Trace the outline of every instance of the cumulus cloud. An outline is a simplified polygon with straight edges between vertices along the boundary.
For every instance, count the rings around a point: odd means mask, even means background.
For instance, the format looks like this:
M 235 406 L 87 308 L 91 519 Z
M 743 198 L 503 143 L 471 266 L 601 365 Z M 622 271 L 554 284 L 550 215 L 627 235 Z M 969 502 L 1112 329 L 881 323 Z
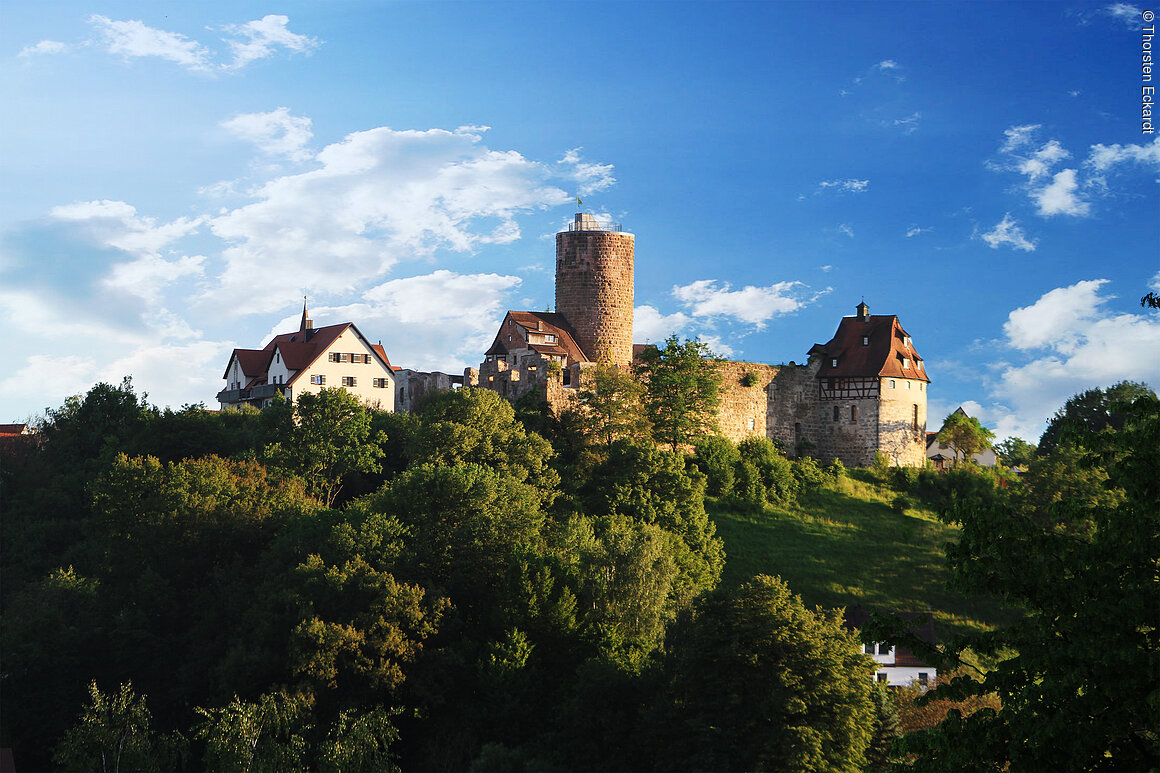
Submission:
M 1160 170 L 1160 138 L 1156 138 L 1152 143 L 1141 145 L 1132 144 L 1124 145 L 1117 144 L 1109 145 L 1097 144 L 1092 146 L 1089 157 L 1085 163 L 1098 172 L 1105 172 L 1120 164 L 1138 164 Z
M 65 43 L 51 40 L 43 40 L 33 45 L 25 47 L 18 53 L 18 57 L 25 58 L 36 56 L 61 54 L 69 50 L 69 46 Z
M 1107 279 L 1094 279 L 1049 291 L 1031 305 L 1012 311 L 1004 328 L 1006 343 L 1018 356 L 1019 362 L 1000 362 L 989 385 L 992 396 L 1010 405 L 1012 418 L 1005 422 L 1004 432 L 1034 439 L 1038 437 L 1052 413 L 1072 395 L 1094 387 L 1105 387 L 1123 380 L 1143 381 L 1154 387 L 1160 383 L 1160 359 L 1146 355 L 1160 350 L 1160 316 L 1154 314 L 1116 313 L 1108 309 L 1107 302 L 1112 296 L 1104 295 Z
M 729 283 L 718 284 L 717 280 L 699 280 L 684 286 L 673 286 L 672 295 L 686 306 L 694 317 L 723 317 L 741 321 L 755 326 L 761 330 L 773 316 L 794 312 L 814 299 L 797 298 L 798 288 L 805 287 L 799 281 L 781 282 L 765 287 L 748 286 L 734 291 Z
M 255 144 L 262 153 L 272 155 L 283 155 L 295 161 L 302 161 L 311 157 L 311 153 L 306 147 L 313 136 L 311 129 L 312 123 L 310 118 L 291 115 L 287 107 L 280 107 L 271 112 L 240 114 L 222 123 L 222 127 L 239 137 Z
M 279 47 L 295 53 L 306 53 L 320 45 L 319 41 L 308 36 L 294 33 L 286 29 L 290 19 L 286 15 L 269 14 L 258 20 L 254 20 L 238 25 L 227 25 L 224 30 L 236 38 L 228 41 L 234 60 L 226 67 L 230 69 L 239 69 L 254 61 L 272 56 Z
M 205 47 L 183 35 L 150 27 L 138 20 L 117 21 L 101 15 L 93 15 L 88 19 L 101 35 L 109 53 L 119 54 L 127 58 L 140 57 L 156 57 L 173 62 L 195 71 L 204 71 L 210 69 L 211 54 Z
M 455 130 L 398 130 L 382 127 L 352 134 L 317 153 L 318 170 L 273 179 L 255 192 L 255 201 L 212 219 L 211 230 L 230 245 L 223 253 L 227 266 L 219 285 L 208 292 L 206 297 L 255 312 L 271 311 L 304 285 L 314 292 L 349 293 L 386 272 L 399 261 L 427 257 L 440 249 L 469 253 L 485 244 L 510 243 L 521 236 L 516 215 L 571 202 L 571 196 L 558 187 L 559 178 L 552 166 L 530 160 L 515 151 L 496 151 L 482 144 L 481 127 L 465 127 Z M 250 288 L 260 285 L 267 290 L 255 304 Z
M 653 306 L 649 305 L 635 306 L 634 313 L 634 323 L 633 340 L 640 343 L 659 342 L 664 340 L 673 334 L 680 334 L 688 328 L 692 321 L 690 317 L 682 312 L 669 315 L 665 315 Z
M 981 238 L 993 249 L 997 249 L 1002 245 L 1007 245 L 1026 252 L 1030 252 L 1036 250 L 1036 243 L 1028 239 L 1008 212 L 1001 221 L 989 231 L 981 234 Z
M 1052 176 L 1052 182 L 1037 192 L 1035 196 L 1039 214 L 1047 216 L 1062 214 L 1077 216 L 1087 215 L 1090 211 L 1090 205 L 1078 197 L 1078 185 L 1075 169 L 1065 169 Z

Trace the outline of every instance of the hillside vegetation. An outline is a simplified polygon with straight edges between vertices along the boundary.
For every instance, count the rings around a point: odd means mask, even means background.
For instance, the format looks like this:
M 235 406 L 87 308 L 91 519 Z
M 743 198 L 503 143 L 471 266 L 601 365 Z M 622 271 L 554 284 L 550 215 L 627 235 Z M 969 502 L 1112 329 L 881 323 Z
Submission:
M 946 588 L 950 575 L 945 556 L 945 544 L 958 540 L 958 527 L 940 521 L 931 506 L 909 501 L 901 513 L 892 506 L 900 492 L 877 480 L 869 470 L 850 470 L 849 475 L 808 494 L 795 503 L 754 505 L 728 499 L 709 500 L 707 508 L 725 545 L 726 559 L 722 584 L 737 585 L 760 573 L 778 575 L 809 605 L 836 608 L 859 604 L 877 610 L 932 611 L 939 637 L 982 631 L 1014 618 L 1018 612 L 1003 608 L 996 599 L 963 596 Z

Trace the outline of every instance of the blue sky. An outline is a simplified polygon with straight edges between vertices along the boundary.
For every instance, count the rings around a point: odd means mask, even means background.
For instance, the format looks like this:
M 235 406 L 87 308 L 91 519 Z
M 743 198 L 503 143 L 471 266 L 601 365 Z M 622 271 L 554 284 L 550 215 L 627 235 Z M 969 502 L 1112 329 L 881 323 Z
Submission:
M 0 318 L 5 326 L 0 421 L 24 421 L 101 381 L 119 382 L 126 373 L 159 406 L 213 401 L 232 348 L 253 348 L 296 323 L 306 293 L 317 325 L 353 321 L 400 366 L 454 372 L 477 365 L 506 309 L 547 309 L 553 304 L 554 234 L 572 217 L 576 202 L 636 234 L 636 340 L 698 335 L 722 355 L 757 362 L 800 362 L 864 298 L 875 314 L 897 314 L 927 362 L 932 424 L 961 404 L 999 434 L 1036 440 L 1050 414 L 1075 392 L 1129 378 L 1160 386 L 1160 314 L 1139 307 L 1139 297 L 1160 287 L 1160 141 L 1141 131 L 1143 7 L 1123 3 L 487 2 L 93 2 L 9 3 L 0 30 Z

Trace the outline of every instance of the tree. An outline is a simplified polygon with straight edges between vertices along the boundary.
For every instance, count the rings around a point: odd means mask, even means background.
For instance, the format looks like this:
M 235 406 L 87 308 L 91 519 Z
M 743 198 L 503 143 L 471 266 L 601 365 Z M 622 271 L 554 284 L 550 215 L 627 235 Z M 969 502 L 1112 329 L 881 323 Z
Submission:
M 1074 435 L 1075 449 L 1083 455 L 1080 465 L 1103 468 L 1102 493 L 1118 490 L 1115 495 L 1031 502 L 1029 507 L 962 501 L 946 517 L 962 525 L 958 544 L 947 547 L 954 591 L 998 596 L 1025 611 L 1022 619 L 1000 630 L 953 640 L 943 649 L 940 670 L 959 668 L 968 649 L 997 662 L 978 681 L 961 676 L 933 690 L 934 699 L 960 700 L 994 693 L 1001 705 L 965 716 L 953 710 L 938 727 L 906 737 L 906 751 L 920 756 L 916 770 L 976 769 L 1047 770 L 1152 770 L 1160 756 L 1160 689 L 1152 677 L 1160 666 L 1160 643 L 1155 602 L 1160 592 L 1155 570 L 1160 543 L 1160 401 L 1148 393 L 1118 407 L 1122 428 Z
M 953 451 L 955 464 L 969 460 L 976 454 L 990 447 L 995 434 L 981 425 L 978 419 L 969 416 L 959 408 L 947 417 L 937 436 L 938 443 L 948 445 Z
M 649 428 L 643 410 L 644 387 L 632 374 L 617 367 L 602 365 L 583 373 L 582 388 L 578 393 L 574 410 L 581 415 L 581 426 L 586 437 L 607 447 L 619 438 L 636 438 L 645 435 Z
M 103 694 L 94 680 L 89 687 L 90 703 L 83 709 L 75 725 L 69 729 L 55 750 L 53 760 L 67 770 L 98 770 L 104 773 L 115 773 L 121 770 L 174 770 L 180 767 L 180 759 L 184 757 L 186 745 L 180 734 L 158 736 L 151 728 L 152 718 L 144 697 L 135 695 L 131 682 L 122 684 L 117 693 Z
M 1062 443 L 1071 442 L 1088 433 L 1099 432 L 1110 427 L 1115 428 L 1123 423 L 1121 407 L 1140 397 L 1155 394 L 1146 384 L 1124 380 L 1106 389 L 1098 388 L 1085 391 L 1070 398 L 1060 410 L 1056 411 L 1040 439 L 1038 449 L 1042 455 L 1053 450 Z
M 1037 449 L 1035 445 L 1017 437 L 1010 437 L 993 447 L 1005 467 L 1025 467 L 1031 463 L 1035 457 Z
M 266 408 L 274 425 L 275 441 L 267 446 L 263 454 L 268 466 L 283 469 L 306 480 L 308 491 L 329 508 L 341 490 L 343 477 L 354 472 L 374 473 L 380 470 L 379 460 L 385 455 L 380 446 L 385 439 L 383 434 L 372 436 L 370 412 L 355 396 L 340 388 L 325 388 L 317 393 L 305 392 L 300 395 L 295 406 L 283 403 Z
M 717 593 L 707 598 L 670 633 L 666 669 L 669 676 L 651 719 L 657 770 L 735 770 L 862 771 L 866 763 L 865 752 L 874 730 L 874 710 L 870 695 L 872 664 L 863 654 L 857 635 L 843 628 L 841 611 L 808 610 L 779 577 L 760 576 L 730 593 Z
M 209 769 L 245 773 L 275 773 L 303 768 L 308 746 L 305 736 L 311 728 L 307 721 L 310 702 L 304 696 L 288 694 L 284 690 L 261 695 L 257 702 L 243 701 L 236 697 L 225 707 L 195 710 L 202 718 L 195 735 L 206 743 L 206 764 Z
M 648 347 L 641 353 L 636 368 L 637 375 L 645 384 L 645 410 L 657 441 L 669 444 L 674 451 L 683 446 L 692 444 L 699 437 L 714 432 L 716 428 L 716 413 L 721 401 L 720 390 L 722 378 L 713 355 L 707 345 L 698 340 L 687 340 L 681 343 L 675 334 L 667 339 L 663 348 Z
M 872 770 L 885 770 L 889 765 L 894 742 L 902 736 L 899 714 L 894 699 L 884 684 L 874 683 L 871 696 L 875 714 L 874 721 L 874 732 L 866 753 L 868 768 Z

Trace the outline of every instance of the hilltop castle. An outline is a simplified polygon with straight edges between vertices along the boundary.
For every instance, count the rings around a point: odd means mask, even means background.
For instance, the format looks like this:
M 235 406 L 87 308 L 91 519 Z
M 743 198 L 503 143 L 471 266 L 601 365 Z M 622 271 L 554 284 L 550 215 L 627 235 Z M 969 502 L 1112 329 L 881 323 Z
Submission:
M 390 364 L 381 345 L 371 345 L 351 323 L 313 330 L 304 308 L 299 332 L 277 336 L 263 350 L 235 350 L 225 373 L 229 386 L 217 396 L 223 406 L 267 399 L 276 391 L 291 399 L 295 383 L 300 391 L 340 385 L 385 410 L 408 411 L 425 392 L 465 385 L 489 389 L 513 400 L 535 390 L 557 410 L 567 406 L 578 392 L 586 370 L 600 364 L 629 368 L 640 345 L 632 343 L 634 296 L 634 234 L 602 225 L 590 214 L 578 213 L 568 229 L 556 235 L 556 312 L 507 311 L 479 369 L 468 368 L 462 377 L 400 369 Z M 922 359 L 896 315 L 872 315 L 863 301 L 852 317 L 843 317 L 832 339 L 809 349 L 805 365 L 778 366 L 722 360 L 716 364 L 722 376 L 722 402 L 717 419 L 721 433 L 734 441 L 757 435 L 781 442 L 791 455 L 809 455 L 826 462 L 836 457 L 848 466 L 869 466 L 880 451 L 901 467 L 925 465 L 928 376 Z

